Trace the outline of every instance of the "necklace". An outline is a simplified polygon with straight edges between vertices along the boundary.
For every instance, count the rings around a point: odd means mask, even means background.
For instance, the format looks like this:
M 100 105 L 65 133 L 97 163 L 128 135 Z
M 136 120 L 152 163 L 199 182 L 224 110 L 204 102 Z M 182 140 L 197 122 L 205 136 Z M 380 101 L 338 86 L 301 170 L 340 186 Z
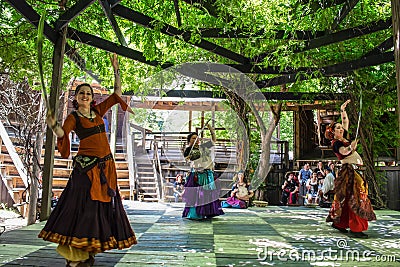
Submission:
M 92 122 L 94 122 L 94 118 L 92 116 L 92 112 L 90 111 L 89 115 L 90 113 L 90 117 L 88 117 L 83 114 L 78 110 L 76 111 L 83 117 L 88 119 Z

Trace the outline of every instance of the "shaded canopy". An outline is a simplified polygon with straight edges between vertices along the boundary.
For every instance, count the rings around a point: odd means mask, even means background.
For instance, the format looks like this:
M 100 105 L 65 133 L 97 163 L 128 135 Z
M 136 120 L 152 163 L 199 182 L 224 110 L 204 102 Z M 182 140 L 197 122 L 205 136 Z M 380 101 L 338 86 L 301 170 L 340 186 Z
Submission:
M 55 44 L 59 31 L 68 25 L 66 54 L 79 68 L 98 80 L 102 78 L 101 70 L 90 53 L 94 48 L 116 53 L 124 57 L 151 67 L 166 68 L 184 62 L 204 60 L 225 64 L 249 75 L 256 75 L 256 83 L 259 88 L 263 88 L 326 76 L 345 76 L 357 69 L 378 65 L 394 61 L 392 23 L 390 1 L 329 0 L 317 1 L 313 0 L 271 1 L 240 0 L 232 1 L 206 0 L 131 1 L 101 0 L 59 1 L 60 6 L 42 1 L 5 0 L 37 28 L 40 15 L 47 9 L 45 36 Z

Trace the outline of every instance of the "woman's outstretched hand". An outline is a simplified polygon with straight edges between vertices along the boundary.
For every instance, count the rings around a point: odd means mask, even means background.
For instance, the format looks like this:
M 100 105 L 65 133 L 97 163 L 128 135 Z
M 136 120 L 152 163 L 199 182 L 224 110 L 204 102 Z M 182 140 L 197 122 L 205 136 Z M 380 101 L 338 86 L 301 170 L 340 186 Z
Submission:
M 342 112 L 345 111 L 346 108 L 349 102 L 350 104 L 351 100 L 349 99 L 348 100 L 344 102 L 341 106 L 341 110 Z
M 110 55 L 110 59 L 115 73 L 115 70 L 119 70 L 119 66 L 118 57 L 116 53 L 112 53 L 114 54 Z
M 114 93 L 118 95 L 118 96 L 122 96 L 121 81 L 120 77 L 120 73 L 119 66 L 118 57 L 116 53 L 112 53 L 114 54 L 110 55 L 110 59 L 113 67 L 114 75 Z

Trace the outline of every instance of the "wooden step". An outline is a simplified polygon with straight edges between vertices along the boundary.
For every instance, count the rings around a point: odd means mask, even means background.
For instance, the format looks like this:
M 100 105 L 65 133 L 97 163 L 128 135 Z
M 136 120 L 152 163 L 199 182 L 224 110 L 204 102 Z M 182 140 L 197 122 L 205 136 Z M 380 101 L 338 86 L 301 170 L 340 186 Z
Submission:
M 140 181 L 140 185 L 142 186 L 147 185 L 155 186 L 156 183 L 153 181 Z
M 155 185 L 153 186 L 149 186 L 143 187 L 145 186 L 139 186 L 139 187 L 141 190 L 150 191 L 156 190 L 156 186 Z
M 118 179 L 123 178 L 129 178 L 129 170 L 125 169 L 127 170 L 123 170 L 117 169 L 117 175 Z
M 72 169 L 62 168 L 53 168 L 53 177 L 69 177 L 72 171 Z
M 130 185 L 130 181 L 129 179 L 119 178 L 118 177 L 117 182 L 118 186 L 123 187 L 128 187 L 128 189 Z
M 54 189 L 55 188 L 64 189 L 66 186 L 69 180 L 69 178 L 61 177 L 53 177 L 52 185 Z
M 128 170 L 129 168 L 129 162 L 127 161 L 115 161 L 116 168 L 120 170 Z
M 152 171 L 141 171 L 141 170 L 137 172 L 138 176 L 143 176 L 152 177 L 154 176 L 154 172 Z

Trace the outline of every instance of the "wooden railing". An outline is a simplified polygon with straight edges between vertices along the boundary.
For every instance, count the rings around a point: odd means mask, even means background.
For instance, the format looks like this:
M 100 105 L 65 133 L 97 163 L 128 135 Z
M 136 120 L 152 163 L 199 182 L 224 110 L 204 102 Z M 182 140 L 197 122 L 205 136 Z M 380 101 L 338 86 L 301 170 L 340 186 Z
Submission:
M 164 180 L 163 173 L 161 167 L 161 163 L 159 155 L 159 151 L 158 144 L 157 142 L 154 142 L 154 165 L 155 175 L 157 175 L 157 182 L 158 188 L 157 188 L 159 196 L 159 199 L 164 199 Z
M 129 196 L 131 201 L 132 199 L 133 201 L 135 192 L 137 192 L 136 183 L 137 185 L 137 166 L 135 160 L 135 144 L 134 135 L 132 132 L 131 127 L 126 127 L 127 156 L 129 175 L 129 189 L 130 187 Z M 130 125 L 129 122 L 129 117 L 125 116 L 126 120 L 126 124 L 124 125 Z

